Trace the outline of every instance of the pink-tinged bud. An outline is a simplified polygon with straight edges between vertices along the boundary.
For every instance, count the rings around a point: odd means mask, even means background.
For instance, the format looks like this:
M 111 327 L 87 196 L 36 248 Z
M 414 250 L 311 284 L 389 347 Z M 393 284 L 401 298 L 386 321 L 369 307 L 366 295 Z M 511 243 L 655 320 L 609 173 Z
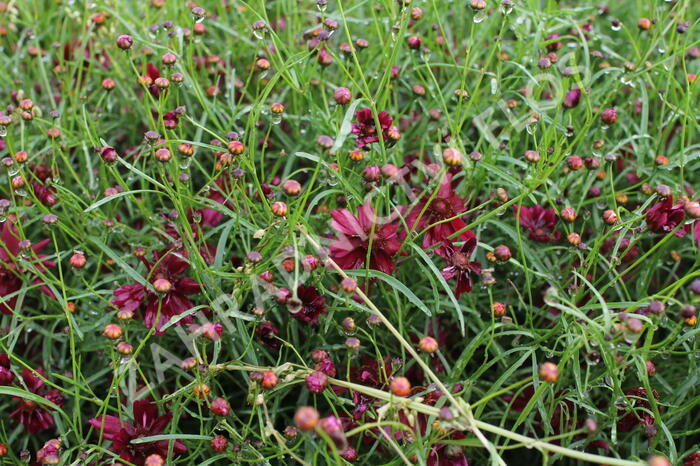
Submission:
M 277 385 L 278 381 L 278 377 L 275 373 L 270 371 L 262 372 L 262 378 L 259 384 L 264 388 L 269 389 L 273 388 Z
M 301 190 L 301 185 L 298 181 L 291 179 L 285 181 L 282 187 L 286 194 L 292 196 L 296 196 L 300 194 Z
M 407 397 L 410 393 L 411 387 L 410 383 L 406 377 L 396 377 L 391 380 L 390 385 L 390 390 L 394 395 L 402 397 Z
M 504 245 L 499 245 L 494 248 L 494 254 L 496 258 L 500 261 L 504 262 L 510 260 L 512 256 L 512 254 L 508 246 Z
M 553 33 L 547 36 L 546 36 L 545 40 L 549 42 L 547 45 L 547 48 L 552 51 L 555 51 L 560 49 L 562 45 L 561 41 L 555 40 L 560 37 L 558 33 Z
M 684 208 L 687 215 L 692 218 L 696 219 L 700 218 L 700 203 L 693 201 L 689 201 L 685 203 Z
M 347 442 L 340 419 L 334 416 L 330 416 L 322 419 L 318 423 L 318 427 L 328 435 L 334 443 L 338 450 L 343 451 L 348 447 Z
M 123 334 L 122 329 L 119 325 L 115 324 L 109 324 L 104 327 L 103 334 L 107 338 L 115 340 L 120 338 Z
M 375 165 L 370 165 L 365 168 L 363 172 L 363 176 L 365 180 L 370 182 L 379 180 L 381 173 L 381 171 L 379 167 Z
M 652 22 L 650 19 L 646 18 L 640 18 L 638 22 L 638 26 L 640 30 L 649 30 L 652 26 Z
M 358 455 L 357 451 L 353 448 L 349 447 L 339 453 L 339 455 L 347 461 L 350 462 L 354 462 L 358 459 Z
M 129 343 L 125 341 L 121 341 L 117 344 L 116 349 L 120 354 L 124 355 L 128 355 L 132 353 L 133 351 L 133 346 Z
M 144 466 L 162 466 L 166 465 L 164 460 L 160 455 L 156 454 L 151 454 L 146 458 L 144 462 Z
M 338 87 L 334 92 L 334 99 L 338 105 L 345 105 L 351 101 L 352 97 L 352 92 L 348 88 L 344 87 Z
M 602 217 L 605 223 L 609 224 L 607 225 L 612 225 L 616 223 L 618 219 L 617 215 L 614 210 L 608 209 L 608 210 L 604 211 Z
M 83 268 L 86 264 L 87 260 L 84 254 L 80 252 L 75 252 L 71 257 L 69 260 L 70 265 L 75 268 L 79 269 Z
M 306 376 L 305 380 L 307 387 L 312 393 L 319 394 L 326 388 L 328 381 L 328 377 L 325 373 L 318 371 L 314 371 L 314 372 Z
M 356 280 L 350 277 L 347 277 L 342 280 L 340 285 L 343 290 L 348 293 L 354 293 L 357 287 L 357 284 Z
M 169 66 L 173 65 L 175 64 L 177 59 L 175 55 L 171 53 L 166 53 L 161 57 L 161 61 L 164 65 Z
M 170 161 L 172 157 L 170 150 L 164 147 L 161 147 L 155 151 L 155 159 L 162 163 L 165 163 Z
M 315 256 L 311 255 L 307 255 L 301 261 L 303 269 L 306 271 L 312 271 L 319 267 L 319 259 Z
M 462 152 L 455 148 L 445 148 L 442 154 L 444 162 L 448 165 L 453 166 L 457 166 L 461 164 L 462 160 Z
M 601 119 L 605 124 L 610 125 L 614 124 L 616 122 L 617 118 L 617 112 L 615 108 L 606 108 L 601 114 Z
M 210 408 L 213 413 L 218 416 L 225 417 L 229 415 L 230 411 L 230 403 L 225 399 L 220 397 L 216 397 L 211 403 Z
M 531 163 L 536 163 L 540 160 L 540 156 L 538 152 L 533 150 L 527 150 L 524 155 L 525 160 Z
M 572 170 L 577 171 L 583 168 L 584 166 L 584 162 L 582 158 L 580 156 L 576 155 L 572 155 L 567 158 L 567 166 Z
M 504 315 L 505 315 L 506 311 L 507 308 L 505 304 L 500 302 L 494 302 L 492 306 L 492 309 L 495 316 L 500 317 Z
M 671 465 L 670 461 L 666 458 L 662 456 L 658 455 L 654 455 L 648 459 L 647 465 L 650 466 L 671 466 Z M 691 464 L 693 463 L 688 463 Z
M 347 317 L 342 320 L 341 325 L 343 329 L 346 333 L 354 333 L 356 330 L 356 325 L 354 319 L 351 317 Z
M 423 352 L 430 354 L 434 353 L 438 350 L 439 346 L 437 341 L 433 337 L 429 336 L 424 336 L 419 342 L 419 349 Z
M 656 373 L 656 367 L 652 361 L 647 360 L 645 363 L 647 374 L 651 377 L 655 375 Z
M 61 441 L 58 439 L 51 439 L 46 442 L 42 448 L 38 450 L 36 454 L 36 458 L 38 463 L 44 465 L 56 465 L 60 463 L 60 457 Z
M 357 350 L 360 348 L 361 344 L 360 340 L 356 337 L 350 337 L 346 339 L 345 344 L 346 348 L 350 350 Z
M 559 377 L 559 370 L 556 364 L 551 362 L 544 362 L 539 368 L 538 372 L 541 379 L 547 382 L 552 383 L 557 381 Z
M 575 221 L 577 217 L 576 213 L 574 209 L 570 207 L 565 207 L 567 208 L 562 209 L 561 214 L 560 214 L 563 219 L 569 222 L 571 222 Z
M 413 35 L 414 36 L 409 36 L 407 39 L 407 44 L 410 49 L 416 50 L 420 48 L 422 44 L 422 43 L 421 39 L 417 36 Z
M 313 351 L 311 357 L 313 362 L 315 363 L 319 363 L 328 359 L 329 355 L 327 351 L 320 349 L 318 349 Z
M 207 384 L 203 383 L 196 383 L 192 388 L 192 392 L 195 398 L 202 399 L 203 399 L 207 398 L 210 392 L 210 388 Z
M 121 35 L 117 37 L 116 43 L 119 48 L 123 50 L 127 50 L 131 48 L 133 44 L 133 40 L 131 36 L 127 35 Z
M 211 448 L 216 452 L 220 452 L 218 453 L 225 451 L 228 445 L 228 441 L 227 440 L 224 436 L 220 435 L 215 435 L 211 440 Z
M 382 175 L 387 178 L 393 178 L 398 176 L 400 171 L 399 172 L 399 168 L 392 164 L 388 163 L 383 165 L 382 164 L 381 171 Z
M 297 428 L 302 431 L 310 431 L 316 428 L 319 421 L 320 416 L 318 412 L 315 408 L 308 406 L 304 406 L 299 408 L 296 412 L 294 416 L 294 422 Z
M 278 202 L 274 202 L 271 206 L 271 210 L 274 215 L 280 217 L 287 215 L 288 211 L 288 209 L 287 204 L 281 201 L 276 201 Z
M 229 142 L 228 146 L 228 150 L 231 154 L 235 155 L 239 155 L 243 153 L 245 149 L 245 147 L 243 143 L 237 140 L 233 140 Z

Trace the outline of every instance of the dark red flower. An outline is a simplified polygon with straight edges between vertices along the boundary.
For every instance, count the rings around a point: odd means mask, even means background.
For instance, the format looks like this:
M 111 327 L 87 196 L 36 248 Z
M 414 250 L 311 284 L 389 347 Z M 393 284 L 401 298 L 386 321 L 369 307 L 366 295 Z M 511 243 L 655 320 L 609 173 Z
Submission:
M 653 425 L 655 422 L 646 389 L 642 387 L 638 387 L 625 391 L 626 401 L 626 407 L 618 409 L 618 415 L 622 416 L 617 423 L 617 428 L 619 432 L 630 432 L 637 424 L 645 426 Z M 653 389 L 652 393 L 657 402 L 659 399 L 659 394 Z M 661 407 L 657 406 L 660 412 Z
M 427 459 L 427 466 L 468 466 L 468 461 L 463 449 L 459 445 L 451 444 L 453 445 L 438 444 L 432 448 Z M 450 440 L 460 440 L 467 437 L 461 432 L 455 432 L 450 436 Z
M 352 123 L 352 133 L 358 136 L 355 143 L 357 148 L 363 149 L 368 145 L 379 141 L 378 134 L 373 114 L 370 108 L 356 111 L 356 116 L 357 122 Z M 378 114 L 378 119 L 380 123 L 383 140 L 387 142 L 391 140 L 386 133 L 392 125 L 393 120 L 385 110 Z
M 685 214 L 683 204 L 679 203 L 674 205 L 672 196 L 668 196 L 663 200 L 653 205 L 646 213 L 646 222 L 649 229 L 657 233 L 668 233 L 672 231 L 679 225 L 683 223 L 685 219 Z M 683 227 L 676 232 L 677 237 L 685 234 Z
M 467 230 L 463 236 L 465 239 L 464 244 L 458 249 L 454 247 L 454 244 L 444 241 L 441 249 L 440 254 L 447 263 L 447 267 L 443 268 L 441 272 L 446 281 L 456 277 L 456 284 L 455 295 L 458 299 L 462 293 L 471 292 L 472 288 L 471 274 L 481 274 L 481 263 L 469 261 L 476 247 L 477 241 L 475 234 L 471 230 Z
M 160 94 L 160 89 L 153 82 L 161 76 L 157 67 L 150 63 L 148 63 L 146 69 L 147 75 L 151 80 L 152 82 L 148 88 L 150 93 L 155 97 L 158 98 Z
M 308 286 L 298 285 L 297 290 L 295 303 L 292 303 L 293 298 L 288 301 L 288 309 L 294 318 L 302 322 L 310 322 L 314 325 L 318 325 L 318 317 L 328 308 L 324 305 L 325 301 L 325 297 L 319 295 L 316 288 L 312 286 Z
M 279 331 L 274 323 L 270 321 L 266 321 L 259 324 L 256 328 L 256 335 L 260 340 L 264 344 L 273 349 L 277 349 L 280 344 L 280 340 L 276 337 L 279 335 Z
M 162 434 L 172 418 L 172 412 L 158 417 L 157 406 L 149 400 L 138 400 L 133 403 L 133 424 L 123 421 L 118 417 L 107 415 L 103 415 L 98 418 L 91 419 L 89 423 L 96 429 L 101 437 L 112 442 L 110 450 L 118 454 L 120 458 L 140 466 L 144 465 L 145 459 L 152 454 L 157 454 L 164 458 L 168 458 L 169 441 L 165 440 L 143 443 L 130 443 L 135 439 Z M 173 444 L 173 453 L 181 454 L 187 451 L 187 447 L 176 439 Z
M 15 224 L 18 220 L 12 215 L 7 218 L 2 229 L 0 251 L 0 299 L 0 311 L 5 314 L 10 314 L 16 309 L 17 295 L 9 297 L 21 289 L 23 284 L 23 278 L 30 274 L 17 259 L 21 256 L 19 233 Z M 47 267 L 55 267 L 55 262 L 45 259 L 48 255 L 38 254 L 50 240 L 45 239 L 31 246 L 31 250 L 35 253 L 37 259 L 34 264 L 38 271 L 45 272 Z M 54 294 L 43 284 L 40 289 L 50 298 L 55 299 Z M 32 283 L 37 284 L 42 283 L 41 278 L 35 278 Z
M 0 353 L 0 386 L 4 386 L 9 385 L 12 383 L 14 377 L 10 369 L 11 366 L 9 356 L 4 353 Z
M 336 209 L 331 214 L 333 219 L 330 226 L 339 234 L 330 246 L 331 258 L 343 269 L 353 269 L 362 267 L 366 260 L 369 251 L 369 267 L 390 274 L 394 268 L 392 257 L 400 248 L 400 242 L 397 236 L 397 225 L 393 216 L 387 221 L 380 224 L 377 216 L 369 201 L 359 207 L 357 217 L 346 209 Z
M 520 206 L 520 216 L 519 220 L 522 227 L 526 228 L 530 232 L 528 238 L 535 241 L 545 243 L 551 241 L 557 241 L 560 237 L 560 233 L 554 230 L 558 219 L 554 209 L 545 209 L 538 204 L 531 208 Z M 518 206 L 515 204 L 515 216 L 518 217 Z
M 429 227 L 424 236 L 422 244 L 423 248 L 428 248 L 434 244 L 449 240 L 450 236 L 466 227 L 465 222 L 458 216 L 466 210 L 463 199 L 454 192 L 452 185 L 452 175 L 448 173 L 440 187 L 436 196 L 431 199 L 430 195 L 425 196 L 407 213 L 406 222 L 409 229 L 421 229 Z
M 189 267 L 189 263 L 181 257 L 177 251 L 170 249 L 159 252 L 153 251 L 154 259 L 153 265 L 141 257 L 148 270 L 148 279 L 160 293 L 153 292 L 140 283 L 125 285 L 114 291 L 115 298 L 111 303 L 122 311 L 131 312 L 141 309 L 145 326 L 150 329 L 156 324 L 156 336 L 165 333 L 160 329 L 174 316 L 179 315 L 193 307 L 192 302 L 186 297 L 200 291 L 200 284 L 189 278 L 181 276 Z M 188 324 L 192 322 L 192 316 L 186 316 L 175 324 L 178 325 L 183 322 Z M 158 317 L 159 307 L 161 312 Z
M 19 397 L 13 397 L 17 402 L 17 406 L 15 410 L 10 413 L 10 417 L 24 426 L 25 432 L 32 435 L 42 430 L 48 429 L 54 425 L 54 420 L 52 415 L 49 410 L 35 401 Z M 41 377 L 34 374 L 34 372 L 27 368 L 22 369 L 21 377 L 24 384 L 29 392 L 42 397 L 52 402 L 58 406 L 62 406 L 63 400 L 58 390 L 54 389 L 46 390 L 45 383 L 40 377 L 46 378 L 44 370 L 40 367 L 35 370 Z
M 696 451 L 686 458 L 683 464 L 685 466 L 700 466 L 700 451 Z

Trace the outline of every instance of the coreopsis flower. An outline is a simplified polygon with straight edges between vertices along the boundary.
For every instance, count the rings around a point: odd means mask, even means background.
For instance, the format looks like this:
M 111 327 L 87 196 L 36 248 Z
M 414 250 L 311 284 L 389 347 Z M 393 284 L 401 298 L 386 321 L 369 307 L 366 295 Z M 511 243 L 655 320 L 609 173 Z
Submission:
M 659 233 L 668 233 L 672 231 L 679 225 L 683 223 L 685 219 L 684 205 L 681 203 L 674 204 L 672 196 L 669 196 L 653 205 L 646 213 L 646 222 L 649 229 L 654 232 Z M 676 232 L 676 236 L 683 236 L 685 233 L 683 227 Z
M 17 401 L 17 407 L 8 416 L 24 426 L 25 432 L 32 435 L 42 430 L 48 429 L 54 425 L 54 420 L 49 408 L 39 404 L 35 401 L 26 398 L 16 397 L 12 398 Z M 31 370 L 25 367 L 21 374 L 22 382 L 27 391 L 40 396 L 52 402 L 59 407 L 64 403 L 62 397 L 57 389 L 48 390 L 42 377 L 46 379 L 44 369 L 40 367 L 34 371 L 42 376 L 38 376 Z
M 319 295 L 316 288 L 312 286 L 298 285 L 296 295 L 297 301 L 295 306 L 289 306 L 290 312 L 294 318 L 302 322 L 309 322 L 313 325 L 318 325 L 318 317 L 328 308 L 324 305 L 325 301 L 325 297 Z
M 186 297 L 200 291 L 200 284 L 189 278 L 182 276 L 189 267 L 189 263 L 180 257 L 176 251 L 171 249 L 167 249 L 160 252 L 154 251 L 154 263 L 152 264 L 143 257 L 139 257 L 148 269 L 148 278 L 156 292 L 139 283 L 125 285 L 114 291 L 115 298 L 111 303 L 123 312 L 133 312 L 141 308 L 144 324 L 148 328 L 156 327 L 156 335 L 163 335 L 162 327 L 174 316 L 179 315 L 193 307 L 192 302 Z M 191 316 L 187 316 L 176 323 L 184 322 L 188 324 L 192 322 Z
M 273 322 L 269 321 L 266 321 L 259 324 L 256 328 L 256 335 L 261 342 L 267 346 L 273 349 L 277 349 L 280 345 L 280 341 L 277 337 L 279 334 L 279 330 Z
M 630 432 L 637 424 L 645 426 L 652 426 L 655 422 L 646 389 L 641 387 L 628 390 L 624 393 L 627 400 L 627 404 L 626 408 L 618 410 L 618 415 L 624 416 L 617 421 L 617 428 L 619 432 Z M 657 401 L 659 400 L 659 394 L 653 389 L 652 394 Z M 660 412 L 662 407 L 657 405 Z
M 150 85 L 148 87 L 149 92 L 156 98 L 158 98 L 160 94 L 160 89 L 155 83 L 156 80 L 161 77 L 158 69 L 154 64 L 148 63 L 146 68 L 147 74 L 151 81 Z
M 530 208 L 524 206 L 520 206 L 519 219 L 521 226 L 530 232 L 528 238 L 535 241 L 545 243 L 551 241 L 557 241 L 560 237 L 560 233 L 554 229 L 558 220 L 556 213 L 553 209 L 545 209 L 538 204 Z M 518 217 L 518 206 L 515 204 L 515 216 Z
M 5 314 L 11 314 L 16 308 L 17 298 L 14 294 L 22 288 L 24 279 L 31 279 L 31 272 L 27 270 L 20 260 L 21 251 L 19 233 L 16 225 L 17 219 L 11 214 L 4 223 L 2 228 L 0 250 L 0 311 Z M 48 238 L 30 246 L 37 259 L 33 264 L 39 272 L 44 273 L 48 267 L 55 267 L 55 262 L 46 259 L 47 255 L 38 253 L 50 242 Z M 50 298 L 55 299 L 54 294 L 43 284 L 40 289 Z M 44 283 L 40 278 L 34 278 L 31 283 L 36 284 Z
M 4 386 L 9 385 L 12 383 L 14 376 L 10 369 L 11 366 L 9 356 L 4 353 L 0 353 L 0 386 Z
M 391 257 L 400 250 L 400 242 L 397 235 L 398 224 L 394 222 L 393 216 L 387 221 L 380 224 L 378 216 L 368 201 L 359 207 L 357 216 L 353 215 L 348 209 L 337 209 L 331 212 L 332 218 L 331 226 L 337 233 L 337 237 L 331 244 L 330 251 L 332 259 L 343 269 L 353 269 L 361 267 L 365 262 L 369 251 L 370 268 L 376 269 L 386 273 L 391 273 L 395 267 Z
M 457 248 L 454 244 L 444 241 L 440 254 L 448 265 L 440 271 L 445 279 L 445 280 L 456 279 L 455 297 L 459 298 L 462 293 L 472 292 L 472 282 L 471 278 L 472 274 L 481 274 L 481 263 L 470 261 L 470 258 L 476 248 L 477 240 L 475 235 L 471 230 L 467 230 L 463 236 L 465 240 L 461 247 Z
M 138 400 L 133 403 L 133 423 L 129 423 L 115 416 L 105 415 L 92 419 L 88 422 L 96 429 L 97 434 L 103 438 L 112 442 L 110 450 L 124 460 L 139 466 L 143 466 L 147 457 L 153 454 L 157 454 L 164 458 L 168 458 L 169 441 L 165 440 L 143 443 L 131 443 L 133 439 L 163 434 L 172 417 L 172 413 L 168 413 L 162 416 L 158 416 L 158 408 L 154 403 L 148 400 Z M 176 439 L 173 444 L 173 453 L 181 454 L 187 451 L 187 447 Z
M 379 141 L 378 132 L 372 111 L 369 107 L 361 110 L 356 110 L 356 116 L 357 122 L 352 123 L 352 133 L 358 136 L 355 143 L 357 148 L 364 149 L 370 144 Z M 384 141 L 388 142 L 392 140 L 388 135 L 388 132 L 391 127 L 393 120 L 385 110 L 376 115 L 381 127 L 381 131 Z
M 440 444 L 436 444 L 431 450 L 427 459 L 427 466 L 468 466 L 468 461 L 466 456 L 462 447 L 454 444 L 450 445 Z M 451 440 L 460 440 L 467 437 L 461 432 L 454 432 L 450 437 Z
M 465 223 L 459 216 L 466 210 L 463 199 L 454 192 L 452 185 L 452 175 L 447 173 L 435 197 L 428 195 L 424 196 L 407 214 L 406 223 L 409 229 L 421 229 L 428 228 L 424 235 L 422 244 L 423 248 L 428 248 L 433 245 L 448 240 L 452 235 L 466 227 Z

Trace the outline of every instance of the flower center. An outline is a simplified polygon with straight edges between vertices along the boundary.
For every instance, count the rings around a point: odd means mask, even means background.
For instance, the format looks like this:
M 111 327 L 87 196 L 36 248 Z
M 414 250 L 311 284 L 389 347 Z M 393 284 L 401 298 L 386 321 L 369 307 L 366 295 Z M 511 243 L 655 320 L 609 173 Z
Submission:
M 438 197 L 433 200 L 430 204 L 429 209 L 434 215 L 441 217 L 450 217 L 452 212 L 451 204 L 445 198 Z
M 452 256 L 451 260 L 454 266 L 455 266 L 461 269 L 465 269 L 468 268 L 469 264 L 469 258 L 464 254 L 459 252 L 455 252 Z

